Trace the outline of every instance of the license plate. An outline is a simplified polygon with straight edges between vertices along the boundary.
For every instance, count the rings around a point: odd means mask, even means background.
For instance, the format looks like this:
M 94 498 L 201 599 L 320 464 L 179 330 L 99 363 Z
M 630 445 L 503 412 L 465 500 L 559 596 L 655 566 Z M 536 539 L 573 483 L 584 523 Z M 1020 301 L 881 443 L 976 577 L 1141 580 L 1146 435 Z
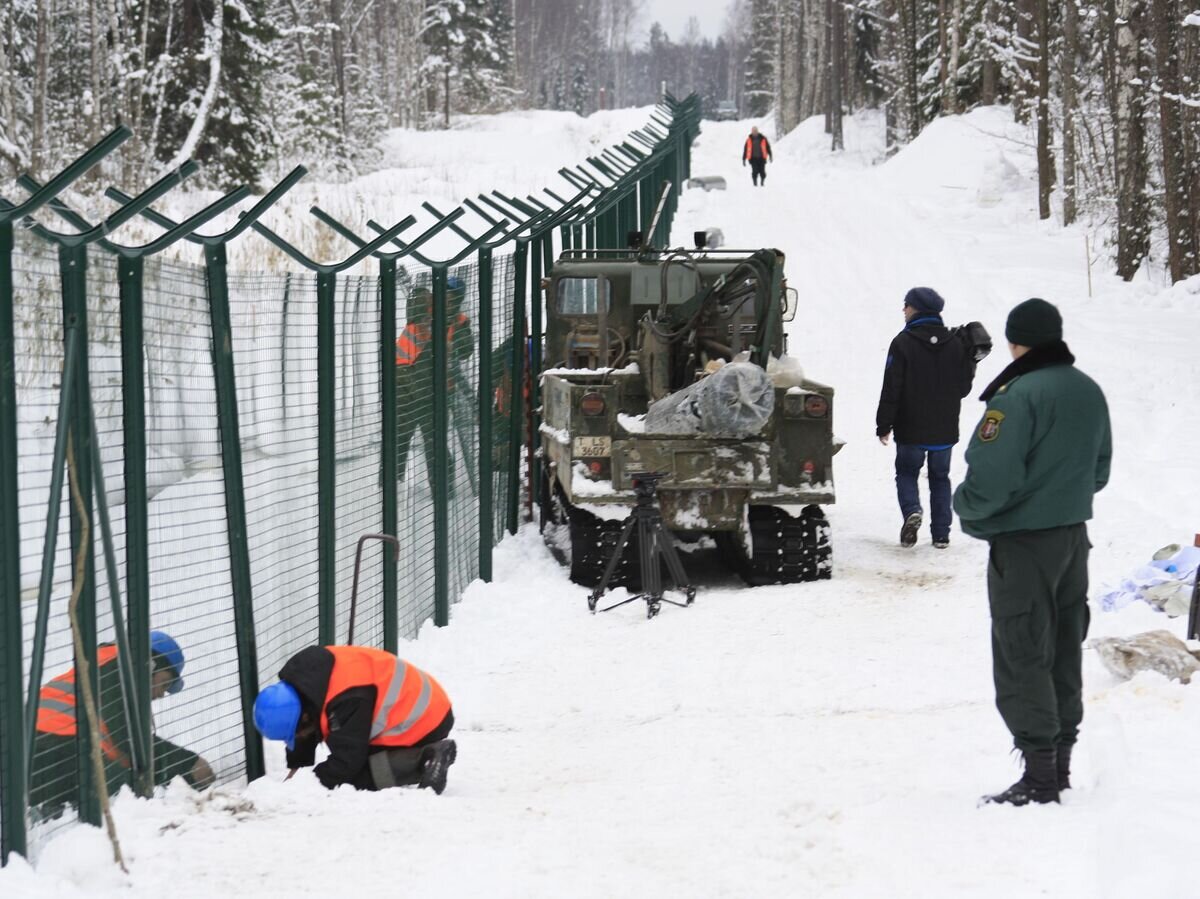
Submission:
M 611 437 L 605 436 L 580 436 L 573 439 L 573 455 L 583 458 L 611 457 Z

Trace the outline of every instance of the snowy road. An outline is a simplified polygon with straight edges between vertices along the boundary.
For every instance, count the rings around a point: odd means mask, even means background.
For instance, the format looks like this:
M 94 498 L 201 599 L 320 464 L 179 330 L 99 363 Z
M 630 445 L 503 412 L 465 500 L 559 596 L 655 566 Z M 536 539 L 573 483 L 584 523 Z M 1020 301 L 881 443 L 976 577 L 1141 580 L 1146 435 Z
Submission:
M 447 629 L 426 628 L 403 654 L 437 674 L 454 700 L 460 753 L 446 794 L 326 792 L 309 776 L 282 784 L 276 774 L 245 789 L 197 800 L 184 788 L 149 803 L 122 796 L 115 809 L 133 874 L 115 875 L 101 834 L 80 827 L 47 845 L 36 873 L 18 862 L 0 874 L 3 895 L 270 896 L 317 894 L 470 897 L 955 897 L 1193 895 L 1190 854 L 1198 826 L 1200 690 L 1147 674 L 1123 685 L 1085 655 L 1087 712 L 1072 790 L 1059 808 L 975 808 L 976 798 L 1017 778 L 1009 737 L 992 705 L 983 546 L 955 531 L 949 550 L 899 549 L 890 451 L 873 439 L 873 422 L 884 351 L 900 324 L 903 293 L 922 283 L 947 297 L 947 323 L 982 319 L 999 344 L 979 372 L 979 390 L 1004 366 L 1003 315 L 1020 299 L 1041 294 L 1063 308 L 1067 342 L 1111 399 L 1116 449 L 1112 486 L 1098 500 L 1092 580 L 1115 581 L 1165 543 L 1187 540 L 1200 528 L 1196 446 L 1200 361 L 1186 343 L 1200 333 L 1200 286 L 1124 285 L 1099 261 L 1089 299 L 1081 230 L 1036 223 L 1031 153 L 998 109 L 940 121 L 895 160 L 877 167 L 883 122 L 870 116 L 848 122 L 846 154 L 832 159 L 816 122 L 777 142 L 765 189 L 752 188 L 737 155 L 749 123 L 706 123 L 695 153 L 694 174 L 727 176 L 728 191 L 685 193 L 675 228 L 679 241 L 704 226 L 722 227 L 728 246 L 778 246 L 802 301 L 789 342 L 810 376 L 836 386 L 835 431 L 849 442 L 835 460 L 834 580 L 811 585 L 742 589 L 717 574 L 690 609 L 667 608 L 651 623 L 636 605 L 594 617 L 531 529 L 499 548 L 494 585 L 472 584 Z M 1183 626 L 1137 604 L 1116 615 L 1093 609 L 1093 636 L 1166 627 L 1182 637 Z M 968 434 L 981 408 L 968 398 L 961 423 Z

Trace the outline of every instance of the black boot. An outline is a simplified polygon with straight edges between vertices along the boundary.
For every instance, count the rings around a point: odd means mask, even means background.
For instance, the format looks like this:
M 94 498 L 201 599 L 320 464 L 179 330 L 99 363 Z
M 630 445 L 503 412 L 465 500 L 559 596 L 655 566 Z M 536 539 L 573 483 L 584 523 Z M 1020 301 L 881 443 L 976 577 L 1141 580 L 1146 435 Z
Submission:
M 440 795 L 445 790 L 448 769 L 454 762 L 456 758 L 456 744 L 454 740 L 447 739 L 436 742 L 424 748 L 424 752 L 419 787 L 424 788 L 432 788 L 436 794 Z
M 1070 776 L 1070 761 L 1073 748 L 1073 744 L 1060 744 L 1057 748 L 1056 767 L 1057 781 L 1059 792 L 1071 789 Z
M 1057 754 L 1055 748 L 1034 750 L 1023 750 L 1025 771 L 1021 779 L 1001 793 L 983 797 L 981 804 L 993 803 L 1023 806 L 1032 803 L 1044 804 L 1060 802 L 1057 774 Z
M 923 519 L 922 513 L 919 511 L 911 513 L 906 517 L 900 533 L 900 544 L 905 547 L 910 547 L 915 546 Z

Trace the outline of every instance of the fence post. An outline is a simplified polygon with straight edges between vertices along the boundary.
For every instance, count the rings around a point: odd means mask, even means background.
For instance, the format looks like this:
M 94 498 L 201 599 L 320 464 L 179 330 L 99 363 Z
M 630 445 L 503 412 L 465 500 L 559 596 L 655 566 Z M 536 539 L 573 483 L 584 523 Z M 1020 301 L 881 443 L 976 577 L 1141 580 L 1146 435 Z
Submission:
M 321 645 L 332 645 L 336 640 L 336 505 L 335 483 L 336 461 L 336 350 L 335 345 L 336 273 L 321 270 L 317 276 L 318 451 L 318 639 Z
M 537 453 L 540 443 L 538 436 L 539 418 L 537 412 L 539 403 L 542 344 L 542 319 L 541 286 L 545 256 L 543 246 L 545 238 L 542 232 L 534 236 L 531 251 L 529 284 L 530 288 L 528 312 L 529 318 L 529 366 L 530 382 L 528 419 L 530 423 L 530 436 L 527 454 L 527 466 L 532 503 L 537 504 L 541 488 L 540 467 Z
M 479 350 L 478 354 L 479 486 L 479 578 L 485 582 L 492 581 L 492 554 L 495 541 L 495 531 L 493 499 L 493 427 L 494 387 L 492 378 L 493 286 L 493 254 L 491 248 L 484 246 L 478 252 L 478 270 L 479 306 L 477 320 Z
M 448 350 L 446 339 L 448 324 L 446 301 L 448 273 L 445 265 L 436 265 L 431 270 L 433 301 L 432 334 L 432 365 L 434 469 L 430 474 L 432 481 L 434 537 L 434 574 L 435 626 L 442 627 L 449 624 L 448 530 L 449 514 L 449 444 L 447 356 Z
M 79 492 L 89 517 L 93 508 L 92 432 L 88 404 L 78 399 L 89 395 L 86 282 L 87 248 L 84 243 L 72 246 L 60 246 L 59 253 L 64 322 L 76 321 L 80 338 L 76 347 L 77 361 L 73 391 L 77 399 L 70 408 L 70 434 L 75 466 L 69 480 Z M 90 539 L 86 547 L 78 609 L 81 642 L 84 650 L 84 658 L 75 658 L 75 671 L 80 671 L 85 661 L 92 681 L 93 695 L 100 699 L 98 671 L 95 661 L 97 642 L 94 571 L 94 540 Z M 91 761 L 91 743 L 89 728 L 77 727 L 78 808 L 80 820 L 98 827 L 101 821 L 98 794 L 100 785 L 95 783 Z M 76 555 L 81 548 L 84 522 L 73 501 L 69 501 L 71 528 L 71 558 L 73 587 Z M 93 538 L 99 529 L 93 527 L 91 533 Z
M 381 335 L 380 358 L 382 416 L 381 457 L 382 479 L 382 517 L 383 533 L 391 535 L 398 535 L 397 460 L 397 392 L 395 376 L 395 358 L 397 334 L 397 258 L 384 256 L 380 261 Z M 398 554 L 396 546 L 389 541 L 383 541 L 384 564 L 383 573 L 383 649 L 395 653 L 398 648 Z
M 514 250 L 513 296 L 511 332 L 511 381 L 507 509 L 507 529 L 510 534 L 516 534 L 519 526 L 520 502 L 520 459 L 524 430 L 523 414 L 524 410 L 525 337 L 524 330 L 526 277 L 529 246 L 527 240 L 518 240 Z
M 138 256 L 131 258 L 121 257 L 118 262 L 121 325 L 126 555 L 126 594 L 128 606 L 127 642 L 135 675 L 130 688 L 134 695 L 133 707 L 138 713 L 140 733 L 145 736 L 143 766 L 134 785 L 137 794 L 147 798 L 154 790 L 154 757 L 151 740 L 150 639 L 148 517 L 148 499 L 146 454 L 143 291 L 144 259 Z
M 0 865 L 6 864 L 9 853 L 27 854 L 26 827 L 27 765 L 23 711 L 22 664 L 23 633 L 20 598 L 20 544 L 17 463 L 17 429 L 15 351 L 15 306 L 12 257 L 14 245 L 13 227 L 10 221 L 0 222 L 0 653 L 4 654 L 0 673 L 0 795 L 3 803 L 0 807 Z
M 243 473 L 228 288 L 226 247 L 223 242 L 205 247 L 206 270 L 212 323 L 212 350 L 221 443 L 234 613 L 246 762 L 247 780 L 253 780 L 266 774 L 261 738 L 253 722 L 253 707 L 258 691 L 258 666 L 249 557 Z

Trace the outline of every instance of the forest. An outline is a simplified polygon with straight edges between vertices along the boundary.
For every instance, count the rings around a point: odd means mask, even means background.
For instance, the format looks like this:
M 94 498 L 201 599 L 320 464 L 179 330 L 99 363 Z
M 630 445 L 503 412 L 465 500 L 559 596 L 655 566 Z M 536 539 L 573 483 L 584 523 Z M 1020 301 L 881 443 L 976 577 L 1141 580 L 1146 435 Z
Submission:
M 883 109 L 889 153 L 910 142 L 934 119 L 991 104 L 1007 104 L 1038 146 L 1039 214 L 1068 225 L 1083 217 L 1110 235 L 1119 274 L 1130 280 L 1148 259 L 1177 281 L 1200 272 L 1200 11 L 1171 0 L 732 0 L 715 39 L 705 38 L 696 19 L 674 37 L 650 20 L 642 0 L 10 0 L 0 6 L 0 175 L 51 172 L 116 124 L 129 125 L 135 137 L 118 170 L 105 174 L 126 185 L 192 157 L 204 165 L 203 182 L 212 187 L 264 183 L 301 161 L 332 181 L 372 169 L 380 136 L 388 127 L 449 128 L 454 116 L 528 108 L 570 110 L 584 116 L 598 109 L 653 104 L 665 88 L 678 96 L 696 91 L 711 111 L 720 100 L 734 100 L 744 118 L 772 115 L 777 138 L 811 115 L 824 116 L 832 152 L 843 148 L 842 117 L 864 108 Z

